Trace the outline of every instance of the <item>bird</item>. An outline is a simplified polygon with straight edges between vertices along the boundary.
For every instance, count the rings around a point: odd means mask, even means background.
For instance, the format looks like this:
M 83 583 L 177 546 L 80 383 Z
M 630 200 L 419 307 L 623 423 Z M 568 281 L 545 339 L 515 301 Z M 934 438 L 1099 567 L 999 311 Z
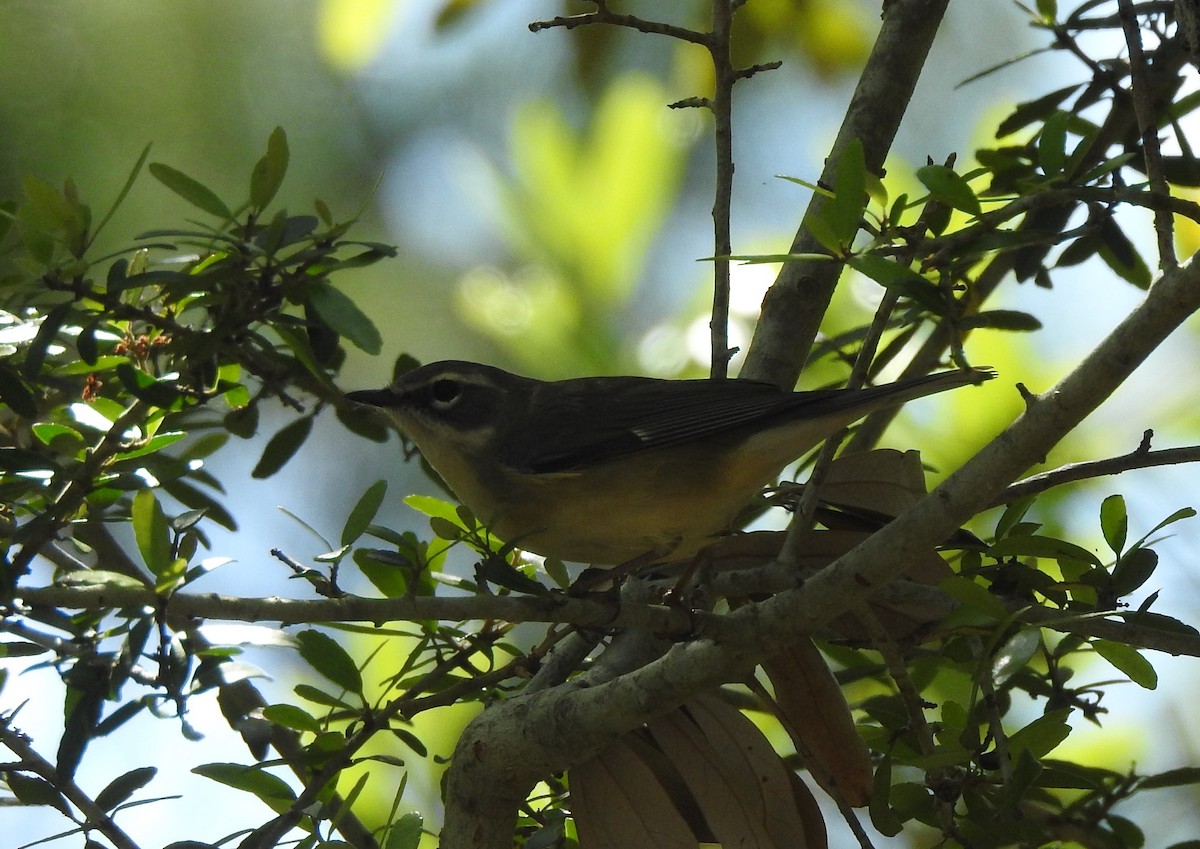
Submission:
M 498 537 L 529 553 L 596 566 L 615 566 L 646 557 L 677 560 L 692 557 L 728 531 L 756 493 L 775 480 L 784 467 L 840 429 L 877 410 L 996 377 L 987 367 L 952 370 L 859 389 L 789 391 L 767 382 L 744 379 L 666 379 L 632 376 L 607 376 L 541 381 L 480 363 L 448 360 L 413 368 L 385 388 L 347 392 L 348 401 L 381 409 L 420 452 L 459 500 Z

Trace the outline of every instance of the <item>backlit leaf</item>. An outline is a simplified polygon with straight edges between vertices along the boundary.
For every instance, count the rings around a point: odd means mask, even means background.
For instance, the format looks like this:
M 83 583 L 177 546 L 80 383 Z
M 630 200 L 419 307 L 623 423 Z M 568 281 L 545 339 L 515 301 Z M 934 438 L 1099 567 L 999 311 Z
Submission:
M 172 167 L 161 163 L 152 163 L 147 167 L 151 174 L 165 186 L 190 203 L 203 211 L 222 219 L 229 220 L 234 217 L 232 212 L 214 192 L 195 179 Z

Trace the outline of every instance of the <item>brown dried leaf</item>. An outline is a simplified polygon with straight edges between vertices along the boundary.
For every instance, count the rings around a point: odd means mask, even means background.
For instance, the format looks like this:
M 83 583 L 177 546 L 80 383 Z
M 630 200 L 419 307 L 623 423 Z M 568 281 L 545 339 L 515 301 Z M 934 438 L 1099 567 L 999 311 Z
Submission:
M 857 732 L 850 709 L 841 689 L 821 654 L 810 640 L 801 640 L 784 653 L 765 661 L 762 665 L 774 688 L 776 708 L 782 724 L 795 743 L 798 753 L 815 780 L 834 798 L 840 798 L 853 807 L 861 807 L 869 804 L 873 782 L 873 773 L 868 750 Z
M 820 500 L 837 506 L 868 511 L 892 517 L 899 516 L 914 505 L 927 491 L 919 452 L 912 450 L 906 452 L 890 449 L 880 449 L 841 456 L 832 463 L 820 489 Z
M 581 849 L 626 849 L 630 847 L 645 847 L 649 849 L 695 849 L 699 841 L 677 810 L 655 774 L 624 740 L 618 740 L 595 757 L 572 768 L 570 772 L 571 805 Z
M 819 828 L 805 817 L 811 815 L 811 806 L 802 813 L 793 790 L 791 773 L 760 731 L 737 710 L 712 697 L 702 697 L 648 725 L 652 737 L 675 766 L 696 799 L 717 841 L 727 846 L 752 846 L 768 849 L 819 847 L 825 845 L 823 820 Z

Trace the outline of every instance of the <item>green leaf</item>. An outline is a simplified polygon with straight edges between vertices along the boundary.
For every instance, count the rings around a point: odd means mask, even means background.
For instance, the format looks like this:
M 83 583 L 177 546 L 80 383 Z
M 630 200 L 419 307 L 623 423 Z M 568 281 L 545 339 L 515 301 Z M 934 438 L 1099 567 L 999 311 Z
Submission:
M 930 164 L 917 169 L 916 176 L 935 199 L 947 205 L 975 216 L 980 215 L 982 211 L 979 200 L 974 191 L 963 177 L 947 166 L 935 164 Z
M 27 201 L 23 211 L 32 217 L 40 228 L 58 233 L 77 256 L 82 246 L 82 237 L 87 227 L 88 215 L 86 209 L 73 197 L 63 192 L 38 177 L 27 175 L 22 180 L 22 189 Z
M 205 777 L 235 789 L 250 793 L 258 798 L 276 813 L 284 812 L 296 798 L 291 788 L 280 778 L 258 767 L 231 763 L 211 763 L 198 766 L 190 770 L 195 774 Z
M 310 286 L 307 293 L 309 302 L 321 320 L 332 330 L 348 339 L 357 347 L 369 354 L 376 355 L 380 353 L 382 346 L 382 338 L 374 323 L 346 294 L 325 281 L 320 281 Z
M 1010 504 L 997 522 L 995 537 L 999 539 L 1007 536 L 1015 526 L 1022 522 L 1025 515 L 1036 500 L 1033 496 L 1028 496 Z
M 136 543 L 143 560 L 150 572 L 156 576 L 162 576 L 171 565 L 172 557 L 169 527 L 166 517 L 154 492 L 149 489 L 142 489 L 134 495 L 131 514 Z
M 15 413 L 25 419 L 32 419 L 38 416 L 38 410 L 35 397 L 17 372 L 5 364 L 0 364 L 0 401 L 6 405 Z
M 1129 624 L 1173 634 L 1182 634 L 1196 637 L 1200 637 L 1200 630 L 1178 619 L 1162 614 L 1141 610 L 1117 613 L 1117 615 Z
M 188 202 L 205 212 L 227 221 L 234 218 L 232 211 L 213 191 L 195 179 L 172 167 L 161 163 L 151 163 L 148 167 L 149 171 L 159 182 Z
M 125 200 L 146 162 L 152 145 L 147 143 L 126 179 L 124 184 L 111 205 L 99 222 L 92 230 L 92 241 L 98 235 Z
M 1041 329 L 1042 323 L 1034 316 L 1025 312 L 1014 310 L 998 309 L 983 311 L 974 315 L 964 316 L 959 323 L 960 328 L 986 328 L 1007 331 L 1031 332 Z
M 1108 266 L 1123 279 L 1142 290 L 1148 289 L 1152 281 L 1152 273 L 1132 242 L 1112 219 L 1105 218 L 1100 226 L 1099 254 Z
M 33 380 L 37 375 L 44 361 L 47 350 L 66 318 L 71 308 L 70 302 L 56 305 L 43 317 L 36 334 L 27 349 L 21 371 L 23 376 L 29 380 Z
M 1014 111 L 998 125 L 995 138 L 1002 138 L 1015 132 L 1036 121 L 1043 120 L 1053 113 L 1064 100 L 1080 88 L 1078 83 L 1056 90 L 1034 100 L 1018 104 Z
M 1013 675 L 1025 668 L 1041 647 L 1042 641 L 1040 630 L 1033 628 L 1020 630 L 1008 640 L 995 655 L 992 660 L 992 675 L 995 687 L 1000 687 Z
M 277 725 L 298 731 L 305 731 L 316 733 L 321 732 L 321 726 L 317 719 L 300 707 L 288 704 L 275 704 L 263 708 L 262 713 L 267 720 Z
M 311 416 L 305 416 L 287 425 L 271 437 L 264 449 L 263 453 L 251 474 L 253 478 L 262 479 L 272 476 L 285 465 L 306 441 L 313 428 L 313 420 Z
M 1038 139 L 1038 160 L 1044 174 L 1051 177 L 1060 175 L 1063 171 L 1066 161 L 1066 130 L 1071 117 L 1070 113 L 1058 109 L 1046 119 Z
M 1126 541 L 1128 528 L 1128 519 L 1125 502 L 1122 496 L 1117 494 L 1106 497 L 1100 508 L 1100 521 L 1103 534 L 1107 543 L 1116 556 L 1120 557 Z
M 116 374 L 125 388 L 135 397 L 146 403 L 163 409 L 170 408 L 181 396 L 177 388 L 167 380 L 157 380 L 152 376 L 128 362 L 122 362 L 116 366 Z
M 1126 596 L 1139 588 L 1153 575 L 1159 560 L 1157 553 L 1148 548 L 1136 548 L 1128 552 L 1117 561 L 1112 572 L 1112 591 L 1118 596 Z
M 457 511 L 458 504 L 432 496 L 418 495 L 410 495 L 403 499 L 404 503 L 414 510 L 432 518 L 440 518 L 445 520 L 464 531 L 469 530 L 463 522 Z
M 1198 512 L 1193 508 L 1187 506 L 1176 511 L 1156 525 L 1140 542 L 1143 542 L 1152 535 L 1168 526 L 1184 519 L 1195 517 Z
M 155 776 L 158 770 L 154 767 L 144 767 L 131 770 L 110 782 L 95 798 L 96 805 L 105 812 L 110 812 L 130 797 L 135 792 L 148 784 Z
M 99 356 L 98 346 L 96 340 L 96 331 L 100 320 L 95 320 L 83 327 L 76 341 L 76 348 L 82 361 L 88 365 L 95 365 Z
M 1137 649 L 1122 643 L 1099 639 L 1091 639 L 1091 645 L 1096 652 L 1135 683 L 1146 689 L 1156 689 L 1158 681 L 1157 674 L 1153 667 Z
M 477 567 L 476 574 L 478 580 L 483 581 L 521 593 L 537 595 L 546 595 L 549 591 L 545 586 L 530 578 L 522 572 L 515 568 L 502 557 L 496 556 L 488 556 L 483 559 Z
M 166 593 L 175 588 L 183 578 L 187 571 L 187 560 L 182 557 L 172 558 L 162 571 L 156 574 L 155 591 L 160 594 Z
M 250 202 L 260 212 L 270 204 L 281 185 L 287 172 L 290 156 L 286 134 L 282 128 L 277 126 L 268 139 L 267 151 L 254 167 L 251 177 L 250 188 Z
M 416 812 L 410 812 L 405 814 L 391 824 L 383 849 L 417 849 L 423 832 L 423 818 L 421 814 Z
M 19 641 L 0 641 L 0 658 L 7 659 L 35 656 L 49 651 L 49 649 L 34 643 Z
M 297 696 L 320 705 L 354 710 L 354 706 L 349 703 L 310 685 L 298 684 L 293 689 Z
M 318 631 L 310 629 L 297 634 L 300 655 L 320 674 L 345 690 L 361 696 L 363 689 L 361 674 L 350 656 L 341 645 L 330 637 Z
M 1014 556 L 1025 556 L 1074 560 L 1094 566 L 1102 566 L 1101 561 L 1095 553 L 1073 543 L 1052 537 L 1041 535 L 1027 535 L 1023 536 L 1011 535 L 998 541 L 986 552 L 988 556 L 998 559 Z
M 885 755 L 874 773 L 874 786 L 869 807 L 869 813 L 872 824 L 880 833 L 890 837 L 899 834 L 903 829 L 903 823 L 890 805 L 892 758 Z
M 907 266 L 892 259 L 872 254 L 862 254 L 850 257 L 847 261 L 850 266 L 860 273 L 887 288 L 892 289 L 916 302 L 938 316 L 945 312 L 946 306 L 941 293 L 933 283 Z
M 382 503 L 387 491 L 387 481 L 379 480 L 370 486 L 360 498 L 351 512 L 342 530 L 341 541 L 342 546 L 351 544 L 366 532 L 374 519 Z
M 1154 789 L 1183 786 L 1194 784 L 1200 784 L 1200 766 L 1177 768 L 1146 777 L 1139 783 L 1139 789 Z
M 939 588 L 956 600 L 974 610 L 996 620 L 1005 620 L 1008 614 L 1002 602 L 983 586 L 968 578 L 956 575 L 939 582 Z
M 834 197 L 821 206 L 820 216 L 829 226 L 838 244 L 847 247 L 851 244 L 861 224 L 863 213 L 867 200 L 865 155 L 861 140 L 855 138 L 848 143 L 839 155 L 836 170 Z
M 1035 757 L 1040 757 L 1050 752 L 1066 739 L 1072 730 L 1065 720 L 1070 714 L 1070 709 L 1062 709 L 1048 712 L 1009 737 L 1008 743 L 1010 756 L 1014 758 L 1019 757 L 1022 752 L 1028 751 Z
M 53 807 L 65 815 L 71 816 L 70 808 L 66 801 L 55 787 L 41 778 L 26 775 L 16 771 L 7 771 L 4 777 L 5 782 L 12 793 L 23 805 L 36 806 L 45 805 Z
M 81 569 L 63 574 L 58 578 L 57 583 L 63 586 L 108 586 L 127 589 L 145 589 L 146 585 L 135 577 L 121 573 L 104 570 Z
M 116 454 L 114 460 L 119 461 L 142 457 L 159 451 L 179 441 L 188 435 L 183 431 L 173 431 L 171 432 L 161 432 L 132 450 Z

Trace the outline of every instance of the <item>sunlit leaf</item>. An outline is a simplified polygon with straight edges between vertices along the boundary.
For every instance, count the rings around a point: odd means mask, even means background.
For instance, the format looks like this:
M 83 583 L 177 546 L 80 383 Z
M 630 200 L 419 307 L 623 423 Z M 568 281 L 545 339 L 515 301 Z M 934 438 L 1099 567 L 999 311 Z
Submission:
M 250 793 L 258 798 L 274 811 L 279 813 L 287 809 L 295 799 L 295 793 L 282 779 L 258 767 L 231 763 L 211 763 L 193 767 L 192 772 L 238 790 Z
M 979 200 L 974 191 L 963 177 L 947 166 L 935 164 L 930 164 L 917 169 L 916 175 L 929 191 L 934 198 L 949 206 L 976 216 L 982 212 Z
M 416 812 L 408 812 L 393 822 L 389 827 L 387 839 L 383 849 L 417 849 L 423 833 L 423 818 L 421 814 Z
M 321 726 L 317 719 L 301 708 L 293 705 L 285 704 L 278 704 L 265 707 L 262 711 L 264 718 L 278 725 L 295 730 L 316 733 L 321 730 Z
M 131 514 L 136 542 L 143 561 L 152 574 L 159 577 L 166 572 L 172 561 L 169 524 L 154 491 L 147 489 L 142 489 L 134 496 Z
M 992 659 L 992 675 L 995 687 L 1000 687 L 1013 675 L 1025 668 L 1041 647 L 1042 641 L 1040 631 L 1035 628 L 1019 630 L 995 654 Z

